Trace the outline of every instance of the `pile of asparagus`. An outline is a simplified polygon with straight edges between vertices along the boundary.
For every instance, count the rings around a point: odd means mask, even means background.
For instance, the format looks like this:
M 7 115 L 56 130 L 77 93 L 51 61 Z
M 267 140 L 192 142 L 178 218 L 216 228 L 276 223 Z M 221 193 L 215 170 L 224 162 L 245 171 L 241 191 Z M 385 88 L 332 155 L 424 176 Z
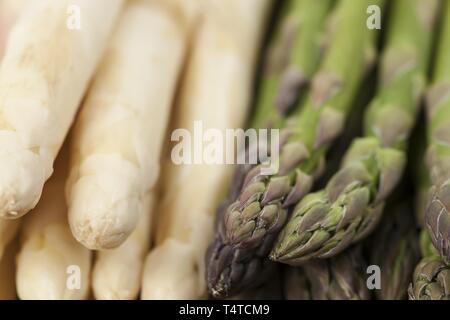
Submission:
M 196 299 L 215 298 L 250 299 L 450 299 L 450 0 L 0 0 L 0 299 Z M 233 166 L 225 164 L 177 164 L 172 160 L 173 134 L 178 128 L 192 133 L 198 121 L 207 129 L 274 129 L 280 132 L 276 174 L 264 174 L 265 159 L 259 158 L 258 163 Z M 262 146 L 251 145 L 244 151 L 250 154 Z M 269 144 L 275 145 L 274 135 L 269 137 Z

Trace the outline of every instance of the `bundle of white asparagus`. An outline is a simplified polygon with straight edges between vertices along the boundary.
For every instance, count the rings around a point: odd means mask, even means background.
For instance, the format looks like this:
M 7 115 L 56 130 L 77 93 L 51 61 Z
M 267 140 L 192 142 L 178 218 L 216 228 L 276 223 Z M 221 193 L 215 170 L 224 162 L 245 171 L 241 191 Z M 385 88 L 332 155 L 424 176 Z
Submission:
M 194 121 L 201 121 L 204 130 L 211 128 L 222 130 L 242 127 L 249 108 L 249 101 L 256 54 L 258 49 L 265 19 L 270 4 L 269 0 L 211 0 L 206 2 L 203 19 L 193 42 L 193 50 L 189 59 L 176 111 L 175 128 L 185 128 L 193 135 Z M 156 246 L 147 257 L 144 270 L 142 294 L 142 299 L 192 299 L 204 297 L 206 293 L 204 269 L 204 255 L 213 232 L 213 219 L 216 207 L 228 188 L 232 167 L 224 165 L 176 165 L 169 159 L 164 170 L 162 198 L 157 210 L 158 220 L 156 240 Z M 202 196 L 197 196 L 200 191 Z

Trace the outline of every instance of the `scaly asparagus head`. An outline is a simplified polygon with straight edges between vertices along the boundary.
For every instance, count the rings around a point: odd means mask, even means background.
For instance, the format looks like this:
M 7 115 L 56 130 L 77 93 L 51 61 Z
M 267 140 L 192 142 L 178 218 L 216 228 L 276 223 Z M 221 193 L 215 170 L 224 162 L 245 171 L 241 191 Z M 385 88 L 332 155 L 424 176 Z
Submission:
M 382 220 L 382 224 L 373 238 L 373 242 L 371 248 L 371 264 L 378 265 L 381 270 L 381 289 L 375 292 L 377 298 L 381 300 L 404 300 L 407 296 L 408 286 L 416 265 L 420 258 L 418 236 L 415 226 L 412 206 L 405 202 L 390 208 L 386 210 L 386 217 Z
M 356 139 L 345 156 L 340 170 L 331 178 L 325 189 L 308 195 L 297 205 L 290 220 L 278 238 L 271 255 L 273 260 L 293 265 L 297 265 L 314 258 L 328 258 L 340 253 L 351 244 L 359 241 L 368 235 L 379 222 L 386 198 L 391 194 L 402 176 L 406 161 L 405 149 L 416 118 L 421 95 L 425 85 L 426 69 L 431 43 L 431 32 L 434 26 L 439 1 L 399 0 L 394 3 L 386 45 L 382 58 L 379 90 L 365 114 L 365 137 Z
M 428 136 L 429 145 L 426 158 L 427 166 L 430 173 L 431 184 L 430 195 L 428 202 L 425 218 L 426 225 L 430 234 L 432 242 L 446 263 L 450 263 L 450 53 L 450 4 L 447 2 L 441 34 L 436 62 L 434 68 L 434 73 L 433 84 L 428 93 L 427 100 Z
M 413 281 L 408 290 L 409 300 L 450 300 L 450 267 L 444 263 L 440 257 L 434 255 L 422 259 L 416 268 L 414 274 Z

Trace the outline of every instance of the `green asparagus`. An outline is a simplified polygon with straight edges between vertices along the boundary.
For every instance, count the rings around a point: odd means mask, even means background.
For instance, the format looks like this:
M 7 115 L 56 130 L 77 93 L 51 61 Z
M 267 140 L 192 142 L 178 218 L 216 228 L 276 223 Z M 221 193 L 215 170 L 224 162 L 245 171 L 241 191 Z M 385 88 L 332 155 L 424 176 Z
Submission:
M 425 217 L 426 225 L 433 243 L 440 255 L 446 263 L 450 263 L 450 129 L 450 27 L 450 3 L 447 2 L 444 17 L 443 27 L 441 33 L 437 57 L 434 67 L 433 83 L 428 93 L 427 100 L 428 139 L 429 145 L 426 158 L 427 166 L 430 173 L 430 177 L 432 186 L 430 190 L 430 199 L 428 203 Z
M 286 126 L 280 133 L 280 152 L 278 173 L 270 176 L 261 174 L 262 163 L 248 172 L 236 201 L 225 209 L 219 223 L 219 236 L 207 252 L 209 292 L 216 297 L 223 297 L 239 290 L 247 284 L 263 277 L 257 272 L 268 264 L 267 257 L 277 234 L 286 221 L 288 208 L 310 190 L 314 179 L 323 171 L 325 153 L 329 145 L 340 133 L 344 125 L 346 117 L 363 77 L 375 56 L 375 42 L 377 31 L 366 28 L 366 11 L 368 6 L 374 4 L 382 6 L 383 0 L 364 0 L 360 1 L 342 0 L 335 10 L 336 29 L 318 73 L 313 79 L 310 92 L 300 110 L 286 121 Z M 350 33 L 353 41 L 348 41 Z
M 285 282 L 284 294 L 287 299 L 296 300 L 306 300 L 310 299 L 317 300 L 366 300 L 370 299 L 370 294 L 366 285 L 365 275 L 365 263 L 362 257 L 361 248 L 357 247 L 345 252 L 338 256 L 327 260 L 315 260 L 308 263 L 301 267 L 288 269 L 288 279 L 290 283 L 286 286 Z
M 432 34 L 439 2 L 435 0 L 398 0 L 393 3 L 391 18 L 381 64 L 379 90 L 365 114 L 365 137 L 356 139 L 345 156 L 340 170 L 331 179 L 324 190 L 307 195 L 295 208 L 292 216 L 278 238 L 271 255 L 273 260 L 293 265 L 297 265 L 314 258 L 326 258 L 334 256 L 352 244 L 367 236 L 377 224 L 381 216 L 385 200 L 400 180 L 406 161 L 405 152 L 407 141 L 415 121 L 422 92 L 425 86 L 427 63 L 430 51 Z
M 395 206 L 386 210 L 386 216 L 382 221 L 382 225 L 372 239 L 371 254 L 371 264 L 379 266 L 381 270 L 381 289 L 375 291 L 377 299 L 384 300 L 404 300 L 407 296 L 407 291 L 414 269 L 420 258 L 419 250 L 418 237 L 415 226 L 412 206 L 406 202 Z
M 419 263 L 414 272 L 413 282 L 410 286 L 408 291 L 409 299 L 412 300 L 450 300 L 450 267 L 444 263 L 440 257 L 436 256 L 430 256 L 425 258 Z
M 256 112 L 252 120 L 252 128 L 279 127 L 285 114 L 293 109 L 305 88 L 318 68 L 324 44 L 323 43 L 324 21 L 331 6 L 332 0 L 317 1 L 313 0 L 289 0 L 282 8 L 280 23 L 272 39 L 268 50 L 258 96 Z

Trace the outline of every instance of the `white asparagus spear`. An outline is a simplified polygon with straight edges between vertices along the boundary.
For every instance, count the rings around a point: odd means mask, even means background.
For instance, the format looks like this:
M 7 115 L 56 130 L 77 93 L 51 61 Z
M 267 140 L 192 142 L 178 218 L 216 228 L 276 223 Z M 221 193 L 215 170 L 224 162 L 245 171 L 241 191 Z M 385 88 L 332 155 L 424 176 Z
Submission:
M 256 54 L 258 50 L 266 14 L 269 8 L 270 0 L 210 0 L 206 9 L 205 16 L 196 38 L 186 74 L 182 83 L 182 90 L 176 115 L 176 128 L 187 128 L 192 134 L 194 121 L 202 121 L 204 129 L 213 128 L 221 130 L 242 127 L 248 108 Z M 213 218 L 217 205 L 225 193 L 233 168 L 225 165 L 176 165 L 171 164 L 164 171 L 162 204 L 158 207 L 157 246 L 147 257 L 144 269 L 142 299 L 194 299 L 202 297 L 207 293 L 204 277 L 204 254 L 213 234 Z
M 53 162 L 68 131 L 83 95 L 102 53 L 121 7 L 122 0 L 31 0 L 10 33 L 0 71 L 0 217 L 15 218 L 23 215 L 35 206 L 40 198 L 44 183 L 52 173 Z M 79 8 L 80 19 L 77 21 L 77 11 L 73 8 Z M 81 29 L 76 29 L 79 20 Z
M 136 228 L 130 236 L 122 245 L 115 249 L 99 251 L 96 255 L 92 278 L 92 285 L 95 298 L 101 300 L 128 300 L 137 298 L 141 287 L 141 280 L 142 272 L 145 256 L 148 251 L 150 244 L 151 216 L 155 198 L 153 193 L 147 195 L 142 203 L 143 207 L 142 210 L 143 215 L 140 219 Z
M 4 48 L 10 31 L 25 6 L 25 5 L 28 0 L 0 0 L 0 61 L 3 56 Z
M 15 257 L 17 252 L 18 246 L 18 241 L 12 241 L 6 248 L 3 257 L 0 258 L 0 300 L 15 300 L 17 297 L 16 291 L 15 276 L 16 268 L 15 261 Z
M 72 232 L 78 241 L 92 249 L 112 249 L 123 243 L 135 228 L 143 207 L 141 203 L 154 186 L 158 177 L 160 156 L 173 97 L 187 42 L 187 17 L 175 1 L 153 0 L 138 0 L 129 2 L 124 11 L 115 34 L 106 52 L 105 57 L 96 76 L 76 124 L 72 146 L 72 164 L 70 176 L 67 186 L 67 195 L 69 207 L 69 221 Z
M 68 148 L 66 143 L 55 162 L 55 172 L 45 185 L 42 198 L 34 210 L 29 213 L 24 219 L 21 234 L 21 247 L 17 259 L 17 272 L 16 277 L 18 294 L 21 299 L 87 299 L 89 292 L 90 284 L 91 252 L 75 240 L 71 234 L 67 219 L 67 208 L 64 196 L 64 187 L 68 172 Z M 77 287 L 78 275 L 80 287 Z
M 18 17 L 23 10 L 26 0 L 0 0 L 0 61 L 2 60 L 4 47 L 8 37 L 11 29 L 17 20 Z M 0 259 L 1 259 L 6 245 L 13 239 L 17 232 L 20 222 L 19 220 L 8 220 L 0 218 Z

